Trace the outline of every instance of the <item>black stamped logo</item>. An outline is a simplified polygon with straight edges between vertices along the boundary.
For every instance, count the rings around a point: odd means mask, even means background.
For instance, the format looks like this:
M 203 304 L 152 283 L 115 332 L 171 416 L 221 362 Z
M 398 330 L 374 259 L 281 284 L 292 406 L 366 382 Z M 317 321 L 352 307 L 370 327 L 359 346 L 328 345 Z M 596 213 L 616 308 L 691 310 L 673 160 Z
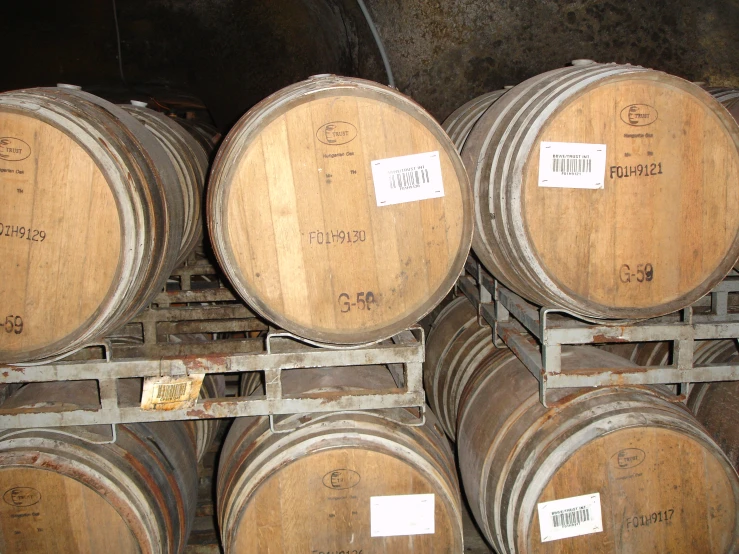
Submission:
M 346 469 L 336 469 L 326 474 L 323 478 L 323 485 L 329 489 L 342 490 L 352 488 L 360 482 L 361 478 L 360 474 L 352 470 Z
M 348 122 L 334 121 L 321 126 L 316 133 L 318 140 L 323 143 L 329 145 L 341 145 L 349 143 L 357 137 L 357 130 L 355 126 Z
M 627 448 L 619 451 L 612 456 L 613 464 L 617 469 L 630 469 L 640 465 L 646 459 L 646 454 L 643 450 L 636 448 Z
M 41 493 L 35 489 L 28 487 L 15 487 L 6 491 L 3 496 L 3 499 L 8 505 L 16 507 L 27 507 L 36 504 L 41 500 Z
M 654 107 L 644 104 L 633 104 L 627 106 L 621 110 L 620 116 L 622 121 L 628 125 L 638 127 L 650 125 L 658 120 L 658 112 Z
M 0 137 L 0 161 L 20 161 L 29 157 L 31 153 L 31 147 L 23 140 L 11 137 Z

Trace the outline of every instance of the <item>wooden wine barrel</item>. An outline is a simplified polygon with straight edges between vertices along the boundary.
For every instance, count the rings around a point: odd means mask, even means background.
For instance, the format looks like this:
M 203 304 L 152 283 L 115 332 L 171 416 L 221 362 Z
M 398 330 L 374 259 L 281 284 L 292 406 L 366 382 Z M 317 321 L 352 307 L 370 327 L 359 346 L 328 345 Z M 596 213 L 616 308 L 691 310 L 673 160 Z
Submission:
M 154 135 L 166 152 L 177 174 L 177 184 L 181 189 L 184 204 L 183 233 L 177 265 L 182 264 L 198 242 L 202 240 L 204 224 L 202 219 L 204 184 L 208 168 L 208 153 L 194 137 L 180 125 L 180 121 L 166 116 L 146 107 L 145 103 L 132 101 L 130 105 L 120 106 L 139 121 Z
M 562 307 L 580 315 L 598 318 L 648 318 L 677 310 L 699 299 L 726 275 L 739 257 L 739 146 L 739 128 L 717 101 L 700 87 L 673 76 L 635 66 L 592 63 L 547 72 L 510 89 L 481 116 L 466 141 L 462 156 L 473 186 L 476 229 L 472 248 L 489 271 L 507 287 L 536 304 Z
M 498 356 L 507 353 L 507 349 L 499 349 L 493 346 L 491 327 L 478 325 L 477 312 L 466 297 L 458 297 L 448 304 L 435 320 L 427 340 L 426 354 L 423 370 L 424 386 L 428 402 L 450 440 L 456 440 L 457 424 L 457 410 L 462 392 L 475 369 L 490 356 Z
M 490 92 L 477 97 L 462 105 L 445 119 L 442 126 L 447 133 L 454 144 L 457 151 L 461 152 L 468 137 L 473 127 L 487 109 L 506 92 L 507 89 Z
M 198 419 L 185 422 L 192 427 L 192 434 L 194 438 L 196 451 L 196 457 L 198 461 L 201 461 L 212 445 L 221 426 L 222 420 L 218 419 Z M 226 391 L 225 377 L 221 374 L 205 375 L 200 393 L 200 399 L 204 400 L 225 397 Z
M 258 104 L 239 121 L 225 139 L 214 163 L 208 190 L 208 224 L 213 247 L 222 268 L 238 293 L 261 315 L 301 337 L 324 343 L 355 344 L 383 340 L 416 322 L 442 300 L 460 274 L 470 246 L 472 230 L 472 201 L 464 168 L 450 140 L 429 114 L 407 97 L 390 88 L 364 80 L 332 76 L 318 76 L 279 91 Z
M 193 138 L 195 138 L 209 156 L 216 150 L 221 140 L 222 136 L 216 128 L 202 121 L 194 119 L 188 119 L 176 118 L 177 123 L 187 130 Z
M 335 413 L 306 416 L 293 416 L 280 421 L 280 425 L 298 425 L 297 429 L 288 433 L 271 433 L 268 418 L 238 418 L 230 430 L 220 457 L 217 500 L 222 543 L 225 553 L 339 552 L 430 553 L 462 552 L 461 502 L 451 450 L 433 416 L 427 411 L 427 421 L 421 428 L 404 425 L 371 413 Z M 283 391 L 290 395 L 310 391 L 318 395 L 342 389 L 396 387 L 386 367 L 361 367 L 283 371 Z M 383 500 L 391 503 L 402 502 L 407 494 L 414 497 L 404 500 L 418 502 L 424 499 L 415 495 L 431 495 L 433 506 L 415 526 L 422 534 L 409 534 L 408 521 L 396 530 L 399 536 L 387 536 L 371 505 L 380 497 L 397 497 Z
M 460 471 L 471 510 L 486 538 L 500 554 L 547 553 L 561 552 L 590 554 L 613 553 L 735 552 L 739 545 L 739 520 L 737 516 L 739 481 L 727 458 L 684 406 L 669 401 L 669 391 L 652 388 L 611 387 L 582 390 L 564 390 L 548 410 L 538 402 L 538 382 L 511 352 L 480 366 L 467 385 L 461 400 L 457 442 Z M 604 351 L 580 346 L 575 362 L 581 367 L 602 367 Z M 568 535 L 567 530 L 583 531 L 579 536 Z M 598 511 L 602 530 L 598 532 Z
M 0 214 L 3 231 L 0 241 L 0 270 L 5 277 L 0 292 L 4 326 L 0 336 L 0 362 L 25 362 L 71 351 L 108 333 L 134 316 L 162 286 L 180 257 L 184 222 L 182 195 L 173 166 L 161 145 L 135 118 L 118 107 L 92 95 L 70 88 L 41 88 L 0 94 L 0 184 L 4 193 Z
M 725 87 L 711 87 L 707 89 L 715 99 L 719 101 L 729 112 L 731 114 L 735 121 L 739 121 L 739 90 Z
M 117 425 L 114 438 L 110 434 L 111 426 L 70 427 L 51 429 L 10 430 L 0 434 L 0 551 L 19 554 L 35 554 L 46 552 L 97 554 L 107 552 L 139 554 L 177 554 L 183 551 L 195 515 L 198 482 L 195 450 L 186 428 L 181 422 Z M 71 408 L 94 408 L 97 404 L 97 383 L 93 381 L 28 384 L 5 403 L 2 408 L 64 404 Z M 123 396 L 129 386 L 121 383 Z M 140 385 L 132 383 L 133 391 Z
M 739 413 L 739 383 L 733 382 L 694 383 L 689 395 L 687 405 L 726 454 L 735 469 L 739 468 L 739 432 L 737 424 Z M 706 345 L 701 350 L 700 356 L 696 356 L 696 363 L 709 364 L 720 364 L 734 365 L 739 363 L 739 351 L 736 340 L 725 340 L 703 341 Z

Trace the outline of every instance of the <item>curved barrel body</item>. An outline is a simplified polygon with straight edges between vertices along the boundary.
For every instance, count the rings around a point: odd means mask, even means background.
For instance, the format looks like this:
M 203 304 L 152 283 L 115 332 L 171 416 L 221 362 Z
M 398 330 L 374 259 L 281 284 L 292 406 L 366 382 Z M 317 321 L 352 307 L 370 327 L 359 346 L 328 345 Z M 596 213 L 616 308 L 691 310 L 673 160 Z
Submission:
M 698 86 L 670 75 L 638 67 L 612 64 L 593 64 L 555 70 L 532 78 L 507 91 L 484 112 L 468 136 L 461 154 L 474 188 L 476 229 L 472 248 L 489 271 L 508 288 L 538 305 L 562 307 L 587 317 L 635 319 L 652 317 L 682 309 L 708 292 L 729 272 L 739 255 L 739 128 L 717 101 Z
M 408 327 L 434 308 L 452 288 L 468 255 L 472 232 L 472 202 L 466 172 L 452 143 L 432 117 L 410 99 L 388 87 L 358 79 L 320 75 L 275 93 L 250 110 L 224 139 L 213 166 L 208 193 L 208 225 L 215 255 L 237 292 L 259 314 L 291 332 L 317 342 L 343 344 L 367 343 L 384 339 Z
M 236 421 L 230 430 L 220 458 L 217 501 L 222 543 L 226 553 L 335 552 L 445 553 L 462 551 L 461 503 L 452 454 L 431 413 L 423 427 L 409 427 L 370 413 L 334 413 L 309 417 L 291 416 L 280 423 L 299 426 L 290 433 L 272 433 L 267 418 L 243 418 Z M 355 388 L 387 388 L 395 385 L 386 367 L 324 368 L 283 373 L 283 386 L 288 394 L 311 391 L 316 394 Z M 372 537 L 378 514 L 373 514 L 371 504 L 375 496 L 433 495 L 433 514 L 417 524 L 424 529 L 418 534 L 400 531 L 398 536 L 387 536 L 387 530 Z M 433 530 L 425 528 L 433 522 Z
M 3 231 L 0 243 L 0 269 L 5 277 L 0 299 L 4 309 L 6 327 L 0 335 L 0 362 L 21 362 L 41 359 L 72 351 L 108 333 L 137 314 L 163 286 L 180 256 L 184 224 L 184 202 L 176 172 L 162 145 L 140 122 L 119 107 L 82 91 L 60 88 L 24 90 L 0 94 L 0 184 L 5 192 L 0 210 Z

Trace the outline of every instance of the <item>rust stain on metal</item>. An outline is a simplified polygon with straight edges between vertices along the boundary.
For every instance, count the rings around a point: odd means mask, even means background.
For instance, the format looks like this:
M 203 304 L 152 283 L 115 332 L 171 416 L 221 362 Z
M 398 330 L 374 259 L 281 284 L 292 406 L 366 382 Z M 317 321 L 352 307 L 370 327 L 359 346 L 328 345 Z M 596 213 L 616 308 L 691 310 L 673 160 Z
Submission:
M 649 368 L 638 366 L 633 366 L 631 367 L 622 367 L 592 368 L 567 369 L 563 371 L 563 374 L 570 375 L 584 375 L 584 376 L 602 373 L 609 373 L 613 375 L 625 375 L 639 373 L 646 373 Z
M 629 341 L 621 337 L 624 332 L 624 328 L 620 326 L 620 330 L 617 335 L 613 336 L 603 334 L 593 335 L 593 343 L 610 343 L 608 342 L 617 343 L 625 343 Z
M 217 417 L 204 410 L 200 409 L 187 410 L 186 415 L 189 417 L 200 419 L 214 419 Z
M 228 367 L 228 358 L 220 355 L 204 356 L 196 356 L 185 356 L 180 358 L 176 357 L 172 357 L 173 360 L 181 360 L 185 367 L 189 372 L 200 373 L 207 373 L 210 368 L 217 366 L 225 368 Z

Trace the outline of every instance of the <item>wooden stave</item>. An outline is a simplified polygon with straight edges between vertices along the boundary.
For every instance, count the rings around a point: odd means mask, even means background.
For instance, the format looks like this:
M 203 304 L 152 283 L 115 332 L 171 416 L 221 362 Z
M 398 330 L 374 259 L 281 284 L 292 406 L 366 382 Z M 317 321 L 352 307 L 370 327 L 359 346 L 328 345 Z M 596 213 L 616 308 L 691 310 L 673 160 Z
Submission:
M 108 333 L 138 313 L 163 286 L 176 262 L 171 244 L 180 242 L 178 224 L 183 208 L 174 190 L 164 184 L 173 182 L 175 173 L 166 153 L 146 129 L 131 116 L 114 105 L 82 91 L 60 88 L 30 89 L 0 94 L 0 107 L 9 112 L 29 116 L 49 124 L 71 137 L 96 161 L 115 197 L 121 219 L 121 252 L 118 269 L 111 288 L 100 308 L 71 334 L 53 343 L 31 351 L 12 354 L 3 351 L 3 362 L 20 362 L 41 359 L 72 351 Z
M 455 517 L 457 543 L 447 551 L 462 551 L 461 500 L 452 453 L 434 415 L 427 410 L 425 424 L 420 427 L 403 425 L 370 412 L 341 412 L 321 414 L 287 416 L 279 418 L 281 423 L 297 427 L 287 434 L 271 433 L 269 419 L 265 417 L 247 417 L 237 419 L 229 431 L 220 456 L 217 487 L 218 520 L 223 548 L 226 553 L 233 551 L 231 547 L 238 529 L 237 522 L 247 507 L 243 495 L 253 496 L 261 484 L 272 474 L 290 463 L 290 452 L 295 452 L 295 459 L 328 449 L 370 449 L 399 458 L 419 470 L 437 486 L 435 493 Z M 288 394 L 311 392 L 315 394 L 331 391 L 394 386 L 394 382 L 386 368 L 379 366 L 361 366 L 341 368 L 308 368 L 290 373 L 283 380 Z
M 727 109 L 732 118 L 739 123 L 739 90 L 737 89 L 725 87 L 709 87 L 705 89 Z M 739 262 L 733 267 L 739 271 Z
M 707 448 L 722 464 L 731 481 L 735 500 L 739 497 L 739 483 L 725 456 L 697 422 L 682 408 L 669 401 L 669 391 L 662 392 L 657 388 L 606 387 L 594 390 L 565 389 L 560 391 L 556 402 L 551 409 L 546 409 L 538 402 L 538 387 L 536 380 L 511 352 L 479 367 L 465 389 L 460 410 L 458 441 L 458 453 L 460 473 L 471 511 L 488 542 L 501 554 L 528 552 L 528 524 L 532 524 L 537 499 L 556 469 L 551 467 L 551 458 L 562 445 L 568 446 L 564 432 L 557 437 L 555 418 L 573 427 L 578 411 L 590 415 L 579 423 L 578 435 L 586 431 L 595 439 L 599 433 L 643 425 L 646 420 L 653 426 L 679 431 Z M 473 434 L 481 431 L 486 434 L 481 447 L 475 445 Z M 735 517 L 733 548 L 738 544 L 739 522 Z M 575 452 L 566 449 L 559 456 L 561 465 Z M 503 409 L 496 415 L 493 406 Z
M 132 115 L 152 133 L 164 148 L 177 172 L 178 180 L 182 194 L 185 211 L 182 221 L 182 241 L 176 266 L 182 265 L 198 242 L 202 241 L 203 228 L 202 215 L 203 209 L 202 202 L 208 165 L 208 154 L 202 145 L 176 120 L 145 107 L 130 105 L 120 105 L 122 109 Z
M 445 132 L 422 107 L 410 98 L 390 88 L 368 80 L 330 75 L 316 75 L 305 81 L 297 83 L 277 91 L 254 106 L 237 122 L 223 139 L 214 160 L 209 180 L 206 199 L 207 227 L 214 253 L 221 267 L 236 291 L 259 315 L 283 328 L 318 344 L 354 345 L 375 343 L 390 337 L 420 320 L 440 303 L 453 286 L 465 263 L 473 230 L 472 224 L 465 221 L 461 248 L 444 283 L 425 303 L 403 319 L 391 325 L 387 325 L 367 336 L 367 331 L 358 331 L 351 335 L 319 332 L 293 323 L 268 307 L 238 279 L 238 269 L 233 261 L 234 256 L 225 237 L 228 231 L 223 221 L 226 209 L 223 189 L 228 187 L 229 172 L 238 160 L 238 151 L 244 151 L 250 137 L 256 137 L 279 113 L 284 106 L 297 106 L 316 98 L 332 95 L 333 91 L 343 89 L 370 91 L 382 95 L 388 102 L 396 107 L 402 106 L 429 124 L 428 128 L 443 145 L 443 140 L 449 140 Z M 460 183 L 465 213 L 471 213 L 472 200 L 466 180 Z M 458 178 L 467 178 L 463 166 L 451 156 Z
M 99 426 L 11 430 L 0 433 L 0 467 L 4 472 L 13 467 L 49 471 L 81 483 L 106 499 L 127 525 L 141 554 L 177 554 L 183 550 L 193 523 L 197 504 L 198 482 L 195 448 L 191 436 L 183 422 L 162 422 L 156 423 L 117 425 L 111 443 L 110 426 Z M 3 409 L 37 405 L 40 401 L 46 404 L 75 408 L 90 409 L 97 403 L 97 383 L 93 381 L 37 383 L 27 385 L 3 405 Z M 121 396 L 131 399 L 141 390 L 138 379 L 121 382 Z
M 458 108 L 443 121 L 442 126 L 447 133 L 459 152 L 461 152 L 471 131 L 475 124 L 486 110 L 505 93 L 508 89 L 503 89 L 486 93 L 475 98 L 469 101 Z
M 480 325 L 476 311 L 466 297 L 459 297 L 451 302 L 439 315 L 435 321 L 427 340 L 426 357 L 423 367 L 424 386 L 429 406 L 436 415 L 448 438 L 453 441 L 456 439 L 459 401 L 463 390 L 474 372 L 475 368 L 490 356 L 498 356 L 508 350 L 496 348 L 493 344 L 490 327 Z
M 591 303 L 556 283 L 556 276 L 548 274 L 539 263 L 537 255 L 528 242 L 520 205 L 508 197 L 521 198 L 522 180 L 518 177 L 526 161 L 526 153 L 546 123 L 540 116 L 550 114 L 561 106 L 555 103 L 566 102 L 568 85 L 579 90 L 596 82 L 627 78 L 631 75 L 648 73 L 654 80 L 664 78 L 697 88 L 676 77 L 637 66 L 610 64 L 589 64 L 555 70 L 536 76 L 513 88 L 513 92 L 504 96 L 481 116 L 482 123 L 474 128 L 467 141 L 462 156 L 471 178 L 475 200 L 475 230 L 472 249 L 488 270 L 511 290 L 539 305 L 563 307 L 580 316 L 608 319 L 640 319 L 659 316 L 678 310 L 694 302 L 712 289 L 730 271 L 730 264 L 739 254 L 739 244 L 736 237 L 725 259 L 701 285 L 673 300 L 648 308 L 619 308 Z M 503 141 L 509 134 L 511 118 L 515 119 L 516 143 Z M 499 194 L 491 194 L 490 180 L 505 183 Z M 535 108 L 527 112 L 515 112 L 515 105 L 532 104 Z M 514 172 L 515 183 L 511 185 L 507 180 L 508 171 Z M 490 144 L 498 145 L 497 149 L 485 153 Z M 731 133 L 736 142 L 738 136 L 735 128 Z M 505 158 L 505 162 L 498 163 L 499 158 Z M 491 214 L 494 223 L 490 226 Z
M 736 401 L 739 384 L 735 381 L 719 382 L 694 383 L 688 397 L 687 406 L 708 431 L 726 454 L 735 469 L 739 469 L 739 434 L 736 423 L 736 415 L 739 405 Z M 736 364 L 739 359 L 739 352 L 734 338 L 726 340 L 703 341 L 710 344 L 703 348 L 701 353 L 696 352 L 696 363 L 707 364 L 713 363 L 728 364 Z

